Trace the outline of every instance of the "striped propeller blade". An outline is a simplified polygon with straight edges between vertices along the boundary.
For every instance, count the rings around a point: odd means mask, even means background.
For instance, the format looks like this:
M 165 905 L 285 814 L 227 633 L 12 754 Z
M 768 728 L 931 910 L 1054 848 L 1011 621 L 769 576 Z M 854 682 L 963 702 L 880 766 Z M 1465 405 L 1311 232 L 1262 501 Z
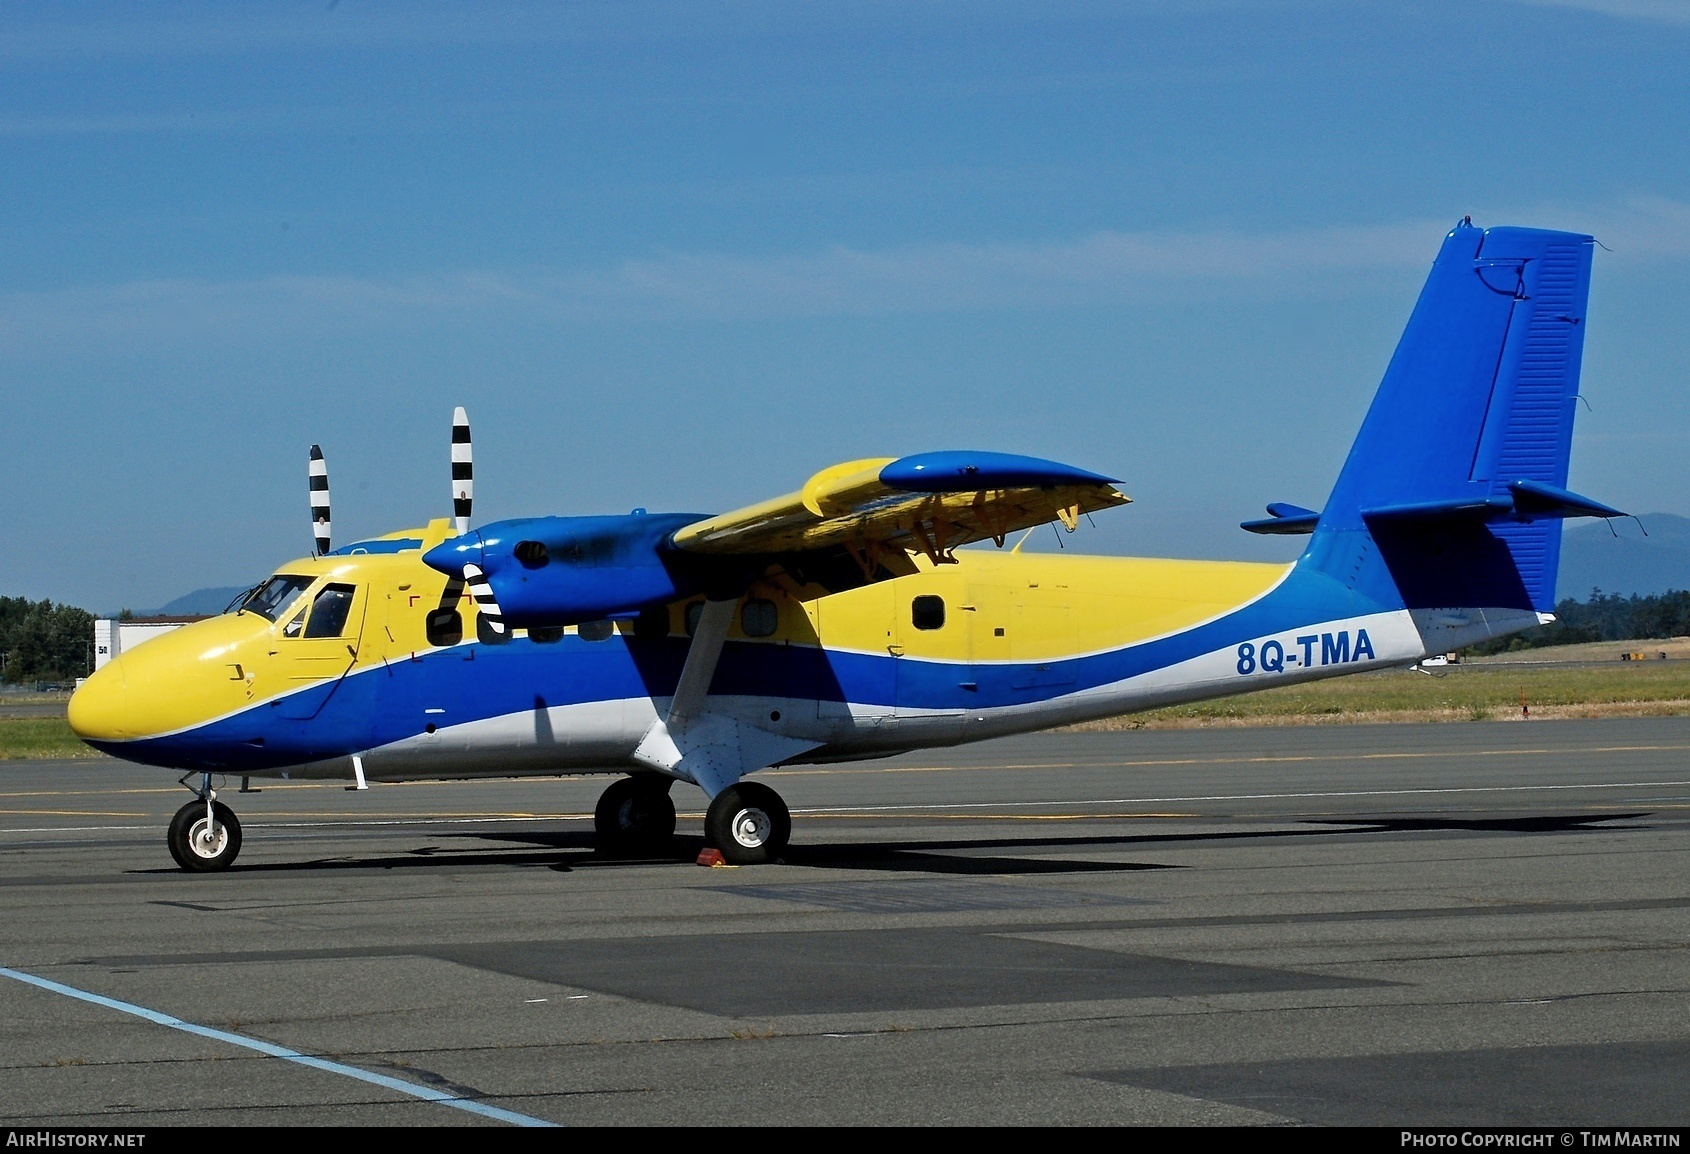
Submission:
M 468 532 L 473 504 L 473 459 L 470 427 L 465 408 L 459 406 L 454 410 L 451 451 L 451 464 L 454 514 L 456 533 L 461 534 Z
M 326 462 L 319 446 L 314 444 L 310 448 L 309 473 L 309 496 L 316 551 L 318 555 L 325 555 L 330 551 L 332 536 L 331 528 L 329 484 Z
M 463 575 L 470 594 L 476 604 L 480 616 L 495 634 L 505 634 L 506 627 L 494 594 L 484 572 L 475 564 L 464 564 Z

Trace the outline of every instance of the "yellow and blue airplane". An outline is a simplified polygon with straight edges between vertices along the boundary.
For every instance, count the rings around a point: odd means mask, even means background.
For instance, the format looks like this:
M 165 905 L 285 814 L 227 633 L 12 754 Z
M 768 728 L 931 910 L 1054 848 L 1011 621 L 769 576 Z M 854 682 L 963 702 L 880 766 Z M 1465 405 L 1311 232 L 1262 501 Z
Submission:
M 88 744 L 119 757 L 176 770 L 195 795 L 169 826 L 172 856 L 187 870 L 225 869 L 240 851 L 240 822 L 213 790 L 216 775 L 388 781 L 623 771 L 598 803 L 594 828 L 605 851 L 653 852 L 674 835 L 673 782 L 696 784 L 709 797 L 705 836 L 731 863 L 769 861 L 790 838 L 790 812 L 775 791 L 747 777 L 768 766 L 853 759 L 990 738 L 1404 663 L 1551 621 L 1562 519 L 1624 513 L 1566 490 L 1593 238 L 1539 229 L 1474 227 L 1466 219 L 1448 234 L 1348 458 L 1323 510 L 1274 503 L 1248 531 L 1310 535 L 1307 549 L 1292 565 L 1037 554 L 1001 549 L 1010 534 L 1127 503 L 1111 478 L 1060 463 L 1000 453 L 948 451 L 837 464 L 788 495 L 728 513 L 542 517 L 468 527 L 473 479 L 468 423 L 460 409 L 452 435 L 455 519 L 331 549 L 327 468 L 315 446 L 310 469 L 316 555 L 284 565 L 221 616 L 192 624 L 117 657 L 72 696 L 69 722 Z

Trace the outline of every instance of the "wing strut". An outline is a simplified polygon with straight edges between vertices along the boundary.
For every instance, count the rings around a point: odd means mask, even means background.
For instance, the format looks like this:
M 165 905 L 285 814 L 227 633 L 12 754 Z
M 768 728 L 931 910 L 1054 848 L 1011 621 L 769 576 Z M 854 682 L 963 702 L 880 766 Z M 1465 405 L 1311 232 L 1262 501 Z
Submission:
M 631 756 L 641 766 L 696 783 L 712 799 L 750 770 L 758 769 L 817 746 L 818 742 L 782 736 L 707 709 L 708 692 L 739 600 L 706 600 L 666 716 L 655 720 Z
M 724 646 L 738 598 L 730 600 L 707 600 L 700 615 L 682 672 L 664 724 L 671 733 L 686 729 L 688 722 L 699 716 Z

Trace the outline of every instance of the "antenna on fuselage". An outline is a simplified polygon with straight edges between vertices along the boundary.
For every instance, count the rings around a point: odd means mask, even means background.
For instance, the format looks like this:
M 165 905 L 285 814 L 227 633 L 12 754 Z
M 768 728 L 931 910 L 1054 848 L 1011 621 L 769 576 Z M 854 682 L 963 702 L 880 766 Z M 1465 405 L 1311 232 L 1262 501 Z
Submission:
M 326 462 L 319 446 L 314 444 L 310 447 L 309 468 L 309 497 L 316 552 L 319 556 L 326 555 L 330 550 L 332 541 L 329 486 Z
M 461 406 L 454 409 L 451 450 L 451 465 L 455 530 L 460 535 L 468 532 L 473 504 L 473 457 L 470 427 L 465 408 Z

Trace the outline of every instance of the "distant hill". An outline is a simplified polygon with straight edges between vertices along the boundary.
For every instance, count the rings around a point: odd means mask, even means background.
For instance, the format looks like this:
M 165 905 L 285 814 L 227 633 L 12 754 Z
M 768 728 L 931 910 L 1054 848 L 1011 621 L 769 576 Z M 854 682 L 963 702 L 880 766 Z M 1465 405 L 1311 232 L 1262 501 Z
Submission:
M 246 586 L 233 587 L 216 587 L 199 589 L 179 597 L 146 615 L 172 616 L 187 615 L 209 615 L 221 613 L 235 597 L 246 590 Z
M 1557 599 L 1572 598 L 1585 601 L 1595 587 L 1606 593 L 1645 596 L 1690 588 L 1690 518 L 1658 512 L 1640 517 L 1648 536 L 1642 535 L 1635 521 L 1591 522 L 1570 522 L 1564 533 L 1557 587 Z

